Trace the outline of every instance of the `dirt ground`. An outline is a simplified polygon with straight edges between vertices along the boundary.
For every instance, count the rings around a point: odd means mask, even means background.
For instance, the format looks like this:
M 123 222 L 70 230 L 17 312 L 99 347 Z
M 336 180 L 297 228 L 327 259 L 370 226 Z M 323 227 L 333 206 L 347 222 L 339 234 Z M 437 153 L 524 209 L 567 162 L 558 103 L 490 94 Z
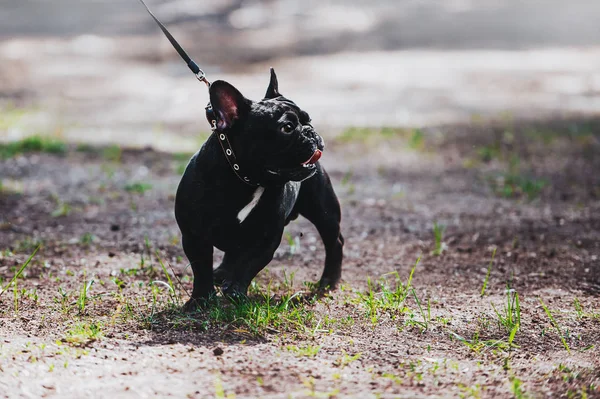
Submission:
M 600 358 L 597 351 L 600 338 L 600 119 L 518 123 L 507 117 L 501 121 L 415 130 L 389 129 L 350 129 L 328 139 L 322 162 L 330 173 L 342 205 L 345 252 L 342 287 L 326 296 L 313 295 L 310 284 L 320 275 L 325 255 L 315 229 L 303 219 L 289 225 L 275 258 L 250 290 L 250 308 L 222 299 L 211 309 L 187 316 L 178 310 L 191 288 L 191 270 L 187 268 L 173 214 L 174 192 L 188 155 L 72 144 L 65 149 L 6 154 L 0 162 L 0 282 L 5 291 L 0 297 L 0 397 L 125 397 L 256 398 L 581 397 L 600 397 Z M 40 248 L 15 284 L 9 282 L 39 244 Z M 442 232 L 436 245 L 434 225 Z

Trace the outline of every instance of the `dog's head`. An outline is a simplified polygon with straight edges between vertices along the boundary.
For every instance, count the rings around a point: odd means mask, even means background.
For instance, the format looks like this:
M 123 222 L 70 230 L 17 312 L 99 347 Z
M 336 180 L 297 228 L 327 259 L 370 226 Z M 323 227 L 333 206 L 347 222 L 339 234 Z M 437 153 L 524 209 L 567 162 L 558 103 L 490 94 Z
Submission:
M 216 81 L 211 84 L 209 92 L 213 115 L 211 117 L 215 119 L 217 131 L 227 134 L 240 164 L 263 184 L 280 184 L 290 181 L 303 181 L 316 173 L 316 164 L 324 147 L 323 140 L 312 127 L 309 115 L 298 107 L 294 102 L 279 94 L 277 76 L 271 67 L 271 78 L 265 97 L 257 102 L 247 99 L 232 85 L 224 81 Z

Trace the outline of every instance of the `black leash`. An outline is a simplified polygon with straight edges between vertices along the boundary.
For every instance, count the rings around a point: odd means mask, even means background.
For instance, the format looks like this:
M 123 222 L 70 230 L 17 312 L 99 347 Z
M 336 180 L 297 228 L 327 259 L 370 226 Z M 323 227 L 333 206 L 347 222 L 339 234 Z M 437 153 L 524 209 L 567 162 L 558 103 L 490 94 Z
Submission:
M 164 34 L 181 57 L 186 63 L 189 68 L 194 74 L 198 80 L 205 83 L 210 88 L 210 82 L 206 79 L 204 71 L 193 61 L 182 47 L 170 33 L 167 29 L 157 18 L 148 7 L 143 0 L 139 0 L 153 19 L 157 23 Z
M 227 136 L 224 132 L 218 130 L 216 126 L 216 119 L 210 103 L 206 108 L 206 115 L 211 125 L 211 130 L 217 134 L 218 141 L 222 149 L 226 159 L 235 175 L 244 183 L 250 186 L 258 186 L 259 184 L 251 181 L 242 171 L 238 163 L 231 144 Z M 182 47 L 170 33 L 167 29 L 151 11 L 143 0 L 139 0 L 153 19 L 157 23 L 164 34 L 181 57 L 185 61 L 187 65 L 194 74 L 198 80 L 210 87 L 210 82 L 206 79 L 204 71 L 193 61 Z

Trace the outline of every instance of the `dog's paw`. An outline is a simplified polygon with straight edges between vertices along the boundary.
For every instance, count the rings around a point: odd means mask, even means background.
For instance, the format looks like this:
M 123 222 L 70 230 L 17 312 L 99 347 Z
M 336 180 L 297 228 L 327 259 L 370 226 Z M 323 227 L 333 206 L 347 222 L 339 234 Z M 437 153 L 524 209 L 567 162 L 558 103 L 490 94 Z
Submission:
M 207 298 L 191 298 L 183 305 L 182 310 L 185 313 L 193 313 L 207 308 L 211 303 L 214 299 L 214 295 Z
M 335 290 L 338 284 L 340 279 L 339 277 L 335 278 L 332 278 L 322 277 L 318 284 L 318 289 L 324 291 L 326 291 Z
M 182 310 L 184 313 L 193 313 L 200 309 L 204 307 L 202 303 L 202 300 L 198 300 L 190 298 L 187 302 L 183 305 Z
M 239 299 L 246 298 L 247 286 L 244 285 L 236 281 L 226 280 L 222 283 L 221 288 L 224 296 L 234 300 Z

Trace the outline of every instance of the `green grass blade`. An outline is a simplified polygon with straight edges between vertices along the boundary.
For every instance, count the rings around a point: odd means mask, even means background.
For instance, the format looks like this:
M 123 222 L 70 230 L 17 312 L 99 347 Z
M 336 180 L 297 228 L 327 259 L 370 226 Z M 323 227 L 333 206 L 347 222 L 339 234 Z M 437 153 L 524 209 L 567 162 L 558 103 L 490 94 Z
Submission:
M 571 353 L 570 349 L 568 345 L 561 332 L 560 327 L 556 321 L 555 320 L 547 306 L 544 303 L 540 297 L 539 299 L 541 304 L 544 310 L 548 316 L 554 328 L 556 329 L 560 339 L 563 345 L 569 354 Z
M 418 306 L 420 312 L 423 319 L 423 325 L 425 330 L 427 330 L 428 326 L 428 321 L 426 317 L 425 313 L 421 305 L 421 303 L 417 296 L 415 290 L 413 289 L 415 288 L 411 289 L 413 296 Z
M 19 269 L 15 275 L 5 287 L 0 292 L 0 297 L 4 294 L 10 285 L 21 275 L 24 270 L 29 264 L 41 246 L 42 245 L 38 245 L 37 247 L 27 260 Z
M 508 342 L 511 347 L 515 337 L 515 336 L 520 326 L 518 323 L 514 325 L 514 326 L 510 333 L 508 341 Z
M 411 286 L 412 281 L 414 273 L 418 264 L 419 264 L 421 258 L 419 257 L 418 257 L 409 275 L 409 277 L 407 281 L 405 289 L 406 289 L 408 295 L 408 291 Z
M 164 273 L 167 278 L 169 287 L 171 288 L 172 292 L 175 292 L 174 285 L 172 280 L 166 268 L 159 255 L 158 249 L 155 253 L 155 254 L 162 269 Z

